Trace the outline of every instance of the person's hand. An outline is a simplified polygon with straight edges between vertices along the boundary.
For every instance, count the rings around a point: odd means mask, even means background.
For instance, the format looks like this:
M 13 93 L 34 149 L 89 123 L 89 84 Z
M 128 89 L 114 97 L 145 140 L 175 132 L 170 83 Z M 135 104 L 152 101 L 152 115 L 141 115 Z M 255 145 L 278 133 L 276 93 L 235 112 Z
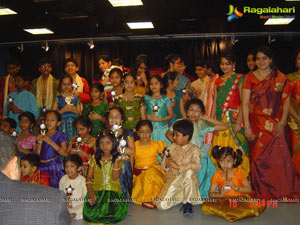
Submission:
M 234 127 L 234 132 L 235 134 L 239 132 L 241 129 L 241 124 L 240 123 L 236 123 Z
M 188 93 L 183 94 L 183 98 L 182 96 L 183 102 L 186 102 L 190 100 L 191 98 Z
M 140 75 L 145 86 L 147 86 L 148 83 L 146 74 L 144 73 L 146 72 L 142 72 Z
M 37 138 L 38 139 L 36 139 L 38 144 L 42 144 L 43 142 L 43 137 L 46 135 L 38 135 Z
M 91 111 L 93 112 L 90 112 L 89 117 L 90 120 L 101 120 L 102 118 L 100 115 L 95 112 Z
M 94 205 L 95 204 L 97 199 L 95 194 L 94 193 L 90 193 L 88 194 L 89 200 L 88 198 L 90 205 Z
M 12 108 L 12 112 L 15 114 L 20 114 L 24 112 L 14 104 L 13 104 Z
M 76 218 L 77 214 L 75 213 L 71 213 L 71 216 L 73 219 Z
M 284 123 L 280 121 L 280 122 L 277 123 L 273 132 L 274 135 L 277 136 L 278 136 L 283 132 L 284 128 Z
M 160 118 L 157 117 L 156 114 L 151 114 L 153 115 L 148 115 L 146 116 L 149 121 L 154 122 L 160 122 Z
M 64 112 L 73 112 L 73 109 L 74 105 L 70 104 L 66 104 L 62 109 L 61 111 Z
M 9 112 L 13 110 L 14 103 L 10 102 L 7 106 L 7 111 Z
M 124 154 L 123 155 L 119 155 L 116 160 L 118 162 L 125 161 L 129 161 L 131 159 L 128 155 Z
M 196 90 L 195 87 L 191 87 L 189 91 L 191 94 L 195 94 Z
M 199 119 L 207 121 L 209 118 L 209 117 L 203 114 L 202 113 L 199 117 Z
M 77 96 L 78 97 L 80 93 L 76 90 L 72 90 L 74 91 L 72 92 L 74 96 Z
M 251 128 L 249 127 L 245 129 L 245 134 L 246 138 L 250 141 L 253 141 L 256 137 L 254 133 L 253 133 Z
M 224 183 L 223 188 L 225 186 L 229 186 L 230 188 L 235 190 L 236 188 L 236 187 L 232 181 L 225 181 L 225 185 Z
M 201 95 L 202 91 L 201 89 L 196 89 L 195 94 L 197 96 Z

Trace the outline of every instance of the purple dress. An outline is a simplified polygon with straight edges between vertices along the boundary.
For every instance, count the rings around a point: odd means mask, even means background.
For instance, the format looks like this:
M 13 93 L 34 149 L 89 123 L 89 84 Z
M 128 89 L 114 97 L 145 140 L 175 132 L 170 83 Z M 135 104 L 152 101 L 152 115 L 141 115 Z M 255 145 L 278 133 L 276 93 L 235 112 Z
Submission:
M 59 154 L 52 146 L 44 142 L 43 141 L 40 153 L 40 161 L 39 170 L 48 174 L 51 175 L 50 184 L 52 187 L 57 188 L 59 187 L 59 182 L 61 177 L 64 176 L 63 169 L 63 163 Z M 61 147 L 63 142 L 66 142 L 66 134 L 60 131 L 58 131 L 52 136 L 50 136 L 50 139 L 59 146 Z

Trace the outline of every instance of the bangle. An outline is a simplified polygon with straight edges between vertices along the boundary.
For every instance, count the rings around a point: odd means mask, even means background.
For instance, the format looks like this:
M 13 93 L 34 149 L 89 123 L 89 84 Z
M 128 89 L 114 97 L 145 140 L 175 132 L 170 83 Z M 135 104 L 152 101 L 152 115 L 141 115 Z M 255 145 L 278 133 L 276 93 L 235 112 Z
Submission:
M 286 123 L 282 121 L 279 121 L 279 124 L 283 125 L 284 127 Z
M 60 147 L 55 151 L 59 152 L 61 149 L 61 147 Z
M 93 182 L 86 182 L 86 184 L 93 184 Z
M 113 168 L 113 170 L 118 171 L 116 170 L 120 170 L 120 168 Z
M 250 127 L 250 125 L 245 125 L 244 127 L 245 129 L 249 129 Z

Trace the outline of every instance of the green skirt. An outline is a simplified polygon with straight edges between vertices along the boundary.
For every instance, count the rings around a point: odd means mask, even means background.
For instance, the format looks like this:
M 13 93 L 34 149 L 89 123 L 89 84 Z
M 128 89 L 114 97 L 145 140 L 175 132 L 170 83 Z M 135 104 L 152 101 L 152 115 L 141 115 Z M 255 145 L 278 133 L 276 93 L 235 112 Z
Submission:
M 83 217 L 85 221 L 96 223 L 102 223 L 107 224 L 116 223 L 121 221 L 125 218 L 127 214 L 128 208 L 125 196 L 123 193 L 119 192 L 102 190 L 103 191 L 94 191 L 95 196 L 96 194 L 97 200 L 94 205 L 90 205 L 88 201 L 88 194 L 86 195 L 83 210 Z

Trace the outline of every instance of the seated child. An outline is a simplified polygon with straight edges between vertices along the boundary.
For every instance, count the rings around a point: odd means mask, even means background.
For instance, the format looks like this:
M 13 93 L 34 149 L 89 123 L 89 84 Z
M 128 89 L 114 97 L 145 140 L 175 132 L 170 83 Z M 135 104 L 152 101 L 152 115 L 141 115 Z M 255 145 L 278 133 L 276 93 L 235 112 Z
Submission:
M 193 215 L 193 204 L 202 204 L 198 187 L 198 182 L 196 172 L 200 170 L 201 166 L 201 156 L 199 147 L 189 142 L 193 135 L 194 128 L 192 122 L 185 120 L 179 120 L 173 125 L 174 133 L 174 143 L 168 146 L 161 165 L 166 172 L 165 180 L 165 184 L 162 190 L 158 196 L 157 208 L 162 210 L 170 208 L 182 202 L 183 204 L 183 215 Z
M 0 130 L 1 130 L 7 133 L 12 134 L 15 130 L 17 126 L 17 124 L 15 120 L 11 118 L 6 118 L 2 120 L 1 119 L 0 126 Z
M 23 158 L 21 160 L 21 177 L 20 179 L 22 182 L 33 183 L 48 186 L 50 186 L 50 180 L 51 176 L 50 175 L 45 173 L 38 170 L 38 166 L 40 162 L 39 156 L 36 154 L 31 153 L 23 156 Z
M 153 204 L 153 200 L 155 200 L 163 187 L 164 183 L 164 177 L 165 173 L 159 165 L 157 156 L 162 153 L 165 147 L 166 147 L 166 143 L 162 141 L 155 141 L 150 139 L 153 129 L 152 123 L 148 120 L 142 120 L 137 123 L 136 128 L 139 138 L 139 140 L 135 142 L 135 148 L 136 150 L 134 156 L 135 163 L 133 173 L 134 174 L 133 181 L 133 186 L 131 198 L 134 200 L 134 203 L 152 209 L 157 207 Z
M 243 153 L 240 149 L 235 150 L 230 147 L 223 147 L 215 146 L 212 150 L 212 155 L 217 161 L 219 169 L 213 176 L 211 180 L 211 185 L 209 194 L 211 198 L 216 198 L 214 202 L 205 202 L 202 206 L 202 210 L 204 214 L 210 214 L 218 216 L 232 222 L 240 219 L 259 215 L 264 209 L 266 207 L 253 201 L 248 194 L 252 192 L 250 184 L 247 178 L 248 174 L 243 169 L 237 168 L 242 162 Z M 236 199 L 240 197 L 240 201 Z M 217 191 L 217 186 L 219 191 Z
M 123 166 L 123 161 L 128 160 L 129 156 L 122 155 L 122 157 L 118 151 L 118 142 L 113 132 L 108 130 L 104 130 L 99 135 L 96 142 L 97 150 L 94 156 L 88 161 L 89 165 L 86 182 L 88 193 L 85 198 L 83 212 L 84 221 L 85 220 L 91 223 L 101 223 L 108 224 L 120 222 L 126 217 L 128 209 L 125 193 L 122 192 L 119 179 Z
M 61 179 L 59 183 L 59 189 L 63 191 L 66 195 L 68 200 L 68 208 L 72 218 L 77 219 L 83 219 L 83 210 L 84 198 L 87 192 L 86 183 L 86 178 L 81 175 L 80 174 L 82 167 L 83 162 L 80 156 L 74 154 L 70 154 L 66 159 L 64 163 L 64 166 L 66 174 Z
M 235 150 L 229 147 L 223 147 L 215 146 L 212 150 L 212 156 L 217 160 L 219 168 L 212 177 L 211 181 L 211 185 L 209 193 L 210 197 L 236 196 L 247 196 L 247 194 L 251 193 L 251 187 L 249 182 L 247 179 L 248 174 L 241 169 L 236 167 L 240 165 L 242 161 L 242 157 L 243 153 L 239 149 Z M 219 192 L 215 192 L 217 187 L 219 188 Z

